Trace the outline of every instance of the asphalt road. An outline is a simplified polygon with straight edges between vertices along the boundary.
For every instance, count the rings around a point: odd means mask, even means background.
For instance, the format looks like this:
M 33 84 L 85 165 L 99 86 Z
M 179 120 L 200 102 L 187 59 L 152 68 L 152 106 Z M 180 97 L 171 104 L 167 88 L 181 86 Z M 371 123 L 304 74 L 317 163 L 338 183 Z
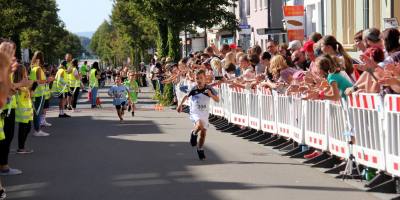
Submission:
M 45 138 L 28 137 L 27 145 L 36 152 L 29 155 L 11 155 L 10 162 L 11 166 L 23 170 L 22 176 L 2 177 L 9 199 L 50 200 L 153 200 L 159 199 L 168 200 L 246 200 L 265 199 L 278 200 L 282 199 L 333 200 L 355 199 L 360 200 L 387 199 L 393 196 L 363 192 L 361 184 L 353 181 L 344 182 L 295 160 L 281 156 L 270 148 L 225 133 L 221 133 L 210 127 L 206 143 L 207 161 L 199 161 L 195 150 L 188 143 L 191 124 L 186 114 L 179 114 L 172 110 L 156 111 L 152 109 L 154 102 L 150 99 L 151 93 L 144 93 L 140 95 L 139 109 L 134 118 L 126 114 L 126 121 L 123 125 L 118 122 L 116 114 L 111 105 L 111 99 L 105 97 L 105 90 L 101 90 L 104 109 L 90 110 L 89 105 L 83 97 L 80 101 L 81 113 L 70 113 L 73 117 L 69 119 L 58 119 L 56 110 L 51 111 L 49 120 L 54 126 L 44 129 L 52 135 Z

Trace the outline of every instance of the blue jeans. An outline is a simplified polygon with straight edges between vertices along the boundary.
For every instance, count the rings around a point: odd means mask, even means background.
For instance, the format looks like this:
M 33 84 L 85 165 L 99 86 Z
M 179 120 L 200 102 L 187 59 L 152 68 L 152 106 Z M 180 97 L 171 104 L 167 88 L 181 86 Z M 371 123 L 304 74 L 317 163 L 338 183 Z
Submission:
M 33 120 L 34 130 L 37 131 L 41 130 L 40 129 L 40 116 L 42 115 L 43 111 L 44 103 L 45 99 L 41 97 L 35 97 L 34 100 L 33 105 L 34 103 Z
M 160 94 L 163 95 L 164 89 L 164 85 L 161 80 L 158 80 L 159 87 L 160 91 Z
M 96 101 L 97 97 L 98 87 L 93 87 L 92 89 L 91 87 L 92 101 L 92 106 L 96 106 Z

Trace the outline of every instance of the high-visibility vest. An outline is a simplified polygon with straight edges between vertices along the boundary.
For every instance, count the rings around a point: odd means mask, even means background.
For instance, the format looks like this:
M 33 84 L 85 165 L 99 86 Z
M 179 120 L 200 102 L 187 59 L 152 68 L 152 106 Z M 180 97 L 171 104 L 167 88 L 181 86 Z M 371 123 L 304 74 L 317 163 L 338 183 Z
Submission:
M 32 101 L 30 96 L 30 92 L 28 88 L 24 87 L 21 87 L 16 95 L 17 103 L 17 107 L 15 111 L 15 121 L 17 122 L 24 123 L 28 123 L 33 120 L 33 112 Z
M 69 77 L 70 83 L 70 87 L 71 87 L 75 88 L 80 87 L 81 83 L 81 80 L 79 78 L 77 79 L 74 74 L 77 73 L 79 74 L 78 70 L 74 67 L 71 74 L 70 75 L 70 79 Z
M 45 89 L 45 91 L 44 96 L 46 100 L 50 99 L 51 95 L 51 93 L 50 89 L 49 84 L 46 84 Z
M 39 70 L 41 74 L 41 81 L 47 80 L 44 72 L 39 65 L 34 65 L 30 73 L 30 77 L 29 75 L 30 80 L 35 81 L 37 81 L 37 71 Z M 46 84 L 38 84 L 38 85 L 34 91 L 33 97 L 39 97 L 44 96 L 46 88 L 45 87 Z
M 65 77 L 65 81 L 69 84 L 67 85 L 71 86 L 71 77 L 72 73 L 67 71 L 69 70 L 67 69 L 70 69 L 71 65 L 71 63 L 67 63 L 66 69 L 65 72 L 66 76 Z
M 96 71 L 98 70 L 94 69 L 91 69 L 90 72 L 90 79 L 89 77 L 90 84 L 89 84 L 91 88 L 98 87 L 99 85 L 98 80 L 96 76 Z
M 17 106 L 15 95 L 11 95 L 13 96 L 9 97 L 9 99 L 4 109 L 15 109 Z M 10 79 L 12 83 L 13 81 L 13 72 L 10 76 Z
M 4 118 L 0 117 L 0 141 L 5 139 L 4 126 Z
M 68 86 L 68 82 L 66 80 L 66 75 L 67 77 L 66 70 L 62 67 L 60 67 L 57 72 L 55 78 L 55 88 L 56 92 L 60 93 L 64 93 L 68 92 L 69 88 Z M 54 85 L 53 86 L 54 88 Z

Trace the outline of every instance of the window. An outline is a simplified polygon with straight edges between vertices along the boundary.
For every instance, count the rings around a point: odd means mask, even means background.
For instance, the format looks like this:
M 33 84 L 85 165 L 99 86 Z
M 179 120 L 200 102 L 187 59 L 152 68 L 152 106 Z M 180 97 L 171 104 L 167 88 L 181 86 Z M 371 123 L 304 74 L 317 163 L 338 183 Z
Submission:
M 259 0 L 254 0 L 254 11 L 257 11 L 258 5 L 257 7 L 258 1 Z
M 262 6 L 263 0 L 259 0 L 259 8 L 261 11 L 263 7 Z
M 250 13 L 250 0 L 246 0 L 246 13 L 249 17 Z

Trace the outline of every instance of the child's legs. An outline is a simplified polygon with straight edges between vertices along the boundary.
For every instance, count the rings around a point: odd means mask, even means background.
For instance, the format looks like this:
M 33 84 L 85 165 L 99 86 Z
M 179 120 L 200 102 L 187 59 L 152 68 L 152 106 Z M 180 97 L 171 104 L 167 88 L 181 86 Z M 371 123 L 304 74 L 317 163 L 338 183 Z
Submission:
M 25 145 L 27 138 L 28 135 L 31 129 L 31 122 L 27 122 L 29 123 L 19 123 L 18 136 L 18 148 L 21 149 L 25 149 Z

